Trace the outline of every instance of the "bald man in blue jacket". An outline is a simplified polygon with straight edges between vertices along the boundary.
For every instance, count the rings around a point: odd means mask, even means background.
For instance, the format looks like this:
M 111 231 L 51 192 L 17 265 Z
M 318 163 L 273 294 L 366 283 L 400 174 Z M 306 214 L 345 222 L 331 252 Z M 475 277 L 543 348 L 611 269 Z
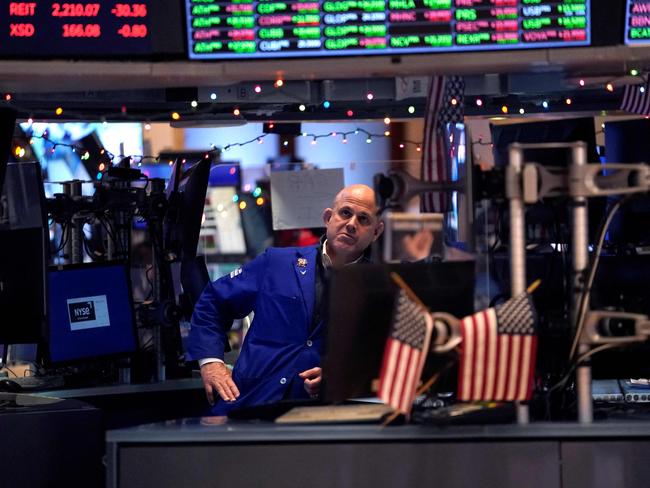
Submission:
M 319 245 L 299 248 L 271 248 L 241 268 L 207 285 L 195 307 L 188 340 L 188 359 L 199 361 L 203 383 L 214 415 L 224 415 L 234 408 L 271 403 L 284 399 L 297 399 L 315 397 L 320 390 L 321 378 L 320 357 L 323 349 L 325 300 L 323 296 L 329 270 L 364 261 L 364 252 L 383 232 L 383 224 L 377 214 L 374 191 L 366 185 L 351 185 L 338 193 L 331 207 L 323 211 L 326 235 Z M 245 317 L 253 311 L 254 318 L 232 373 L 223 362 L 226 334 L 234 319 Z M 215 402 L 216 392 L 221 400 Z

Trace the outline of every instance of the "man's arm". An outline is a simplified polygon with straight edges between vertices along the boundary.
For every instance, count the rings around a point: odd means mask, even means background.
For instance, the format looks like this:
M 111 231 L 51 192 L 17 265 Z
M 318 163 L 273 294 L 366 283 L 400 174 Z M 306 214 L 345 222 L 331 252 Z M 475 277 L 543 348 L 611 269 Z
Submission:
M 209 401 L 213 404 L 215 391 L 226 400 L 234 400 L 240 393 L 232 380 L 230 371 L 223 362 L 224 351 L 227 338 L 226 333 L 231 326 L 234 319 L 246 317 L 253 309 L 266 267 L 266 252 L 240 269 L 207 285 L 195 306 L 191 321 L 191 327 L 188 338 L 187 347 L 188 351 L 187 358 L 191 360 L 200 360 L 201 374 Z

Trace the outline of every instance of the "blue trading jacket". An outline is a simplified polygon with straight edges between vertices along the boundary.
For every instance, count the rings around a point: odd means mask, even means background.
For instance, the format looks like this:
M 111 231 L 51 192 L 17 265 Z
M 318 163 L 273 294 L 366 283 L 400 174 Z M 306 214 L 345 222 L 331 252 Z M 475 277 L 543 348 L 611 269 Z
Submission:
M 219 401 L 212 410 L 212 414 L 223 415 L 233 408 L 275 402 L 285 398 L 308 398 L 298 373 L 319 365 L 322 348 L 323 323 L 319 323 L 310 331 L 315 298 L 315 284 L 318 246 L 297 248 L 271 248 L 240 269 L 207 285 L 195 306 L 188 341 L 188 355 L 191 360 L 213 357 L 223 358 L 227 332 L 234 319 L 242 318 L 255 311 L 254 318 L 233 371 L 233 379 L 240 391 L 240 396 L 234 403 Z

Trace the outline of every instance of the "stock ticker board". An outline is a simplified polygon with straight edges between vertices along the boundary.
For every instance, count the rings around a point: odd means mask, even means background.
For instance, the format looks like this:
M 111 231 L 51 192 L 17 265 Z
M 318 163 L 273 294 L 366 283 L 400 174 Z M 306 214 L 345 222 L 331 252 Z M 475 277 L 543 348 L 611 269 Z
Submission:
M 531 0 L 185 0 L 188 23 L 188 51 L 191 59 L 237 59 L 283 57 L 309 57 L 382 54 L 393 55 L 419 53 L 535 48 L 589 45 L 591 39 L 590 26 L 590 0 L 557 0 L 553 1 Z
M 6 57 L 53 58 L 91 58 L 136 56 L 151 54 L 149 15 L 150 0 L 127 1 L 65 2 L 38 1 L 29 2 L 18 1 L 4 3 L 4 15 L 0 17 L 0 56 Z
M 650 0 L 627 0 L 626 11 L 626 32 L 625 36 L 626 44 L 650 44 Z

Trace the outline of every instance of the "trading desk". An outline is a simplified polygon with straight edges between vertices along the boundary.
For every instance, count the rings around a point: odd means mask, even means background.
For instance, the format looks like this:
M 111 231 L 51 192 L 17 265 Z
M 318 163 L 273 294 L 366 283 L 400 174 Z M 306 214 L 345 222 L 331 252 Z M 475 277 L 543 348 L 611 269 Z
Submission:
M 377 425 L 286 426 L 269 423 L 230 423 L 212 426 L 209 418 L 196 418 L 110 431 L 107 435 L 108 487 L 156 486 L 161 487 L 194 486 L 330 488 L 335 487 L 447 487 L 516 488 L 647 487 L 650 479 L 650 422 L 607 422 L 584 426 L 574 423 L 534 423 L 528 426 L 506 425 L 472 426 L 401 426 L 381 428 Z
M 203 385 L 200 378 L 187 378 L 185 379 L 172 379 L 160 382 L 133 384 L 124 384 L 83 388 L 52 390 L 35 393 L 35 395 L 68 399 L 80 400 L 102 410 L 106 428 L 111 429 L 183 417 L 196 416 L 204 414 L 208 407 Z
M 0 397 L 0 487 L 86 487 L 99 486 L 105 476 L 102 462 L 103 448 L 103 429 L 101 412 L 92 406 L 76 400 L 39 397 L 32 395 L 1 392 Z

